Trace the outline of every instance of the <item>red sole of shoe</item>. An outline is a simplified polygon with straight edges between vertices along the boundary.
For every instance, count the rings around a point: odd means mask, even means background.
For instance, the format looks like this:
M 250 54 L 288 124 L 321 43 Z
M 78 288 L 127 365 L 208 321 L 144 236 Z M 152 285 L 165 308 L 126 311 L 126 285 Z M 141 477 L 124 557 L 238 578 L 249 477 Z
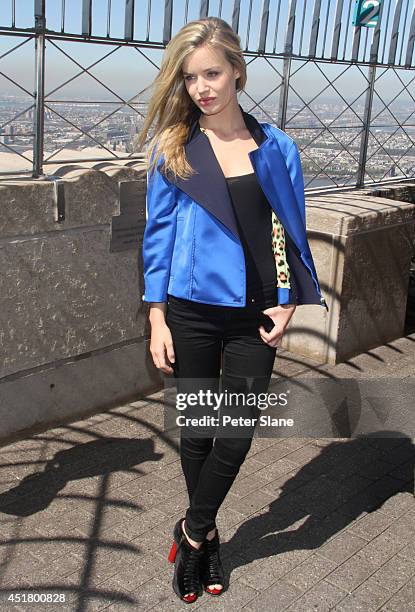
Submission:
M 170 563 L 174 563 L 175 561 L 177 550 L 177 545 L 175 540 L 174 540 L 168 556 L 168 560 Z
M 206 587 L 205 590 L 208 594 L 215 596 L 218 596 L 222 594 L 223 592 L 223 588 L 221 589 L 216 589 L 210 590 L 210 589 Z
M 196 595 L 186 595 L 188 596 L 183 596 L 182 599 L 185 603 L 192 603 L 199 597 Z

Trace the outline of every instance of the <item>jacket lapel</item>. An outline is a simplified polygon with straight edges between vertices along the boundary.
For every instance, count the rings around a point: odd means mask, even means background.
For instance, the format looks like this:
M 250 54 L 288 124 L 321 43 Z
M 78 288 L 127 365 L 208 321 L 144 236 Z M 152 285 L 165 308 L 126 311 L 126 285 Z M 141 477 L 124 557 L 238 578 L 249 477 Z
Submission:
M 218 219 L 236 238 L 240 239 L 235 215 L 225 178 L 215 154 L 207 136 L 200 129 L 199 124 L 200 110 L 190 128 L 187 142 L 185 146 L 185 152 L 187 160 L 196 173 L 189 178 L 185 180 L 167 173 L 166 178 Z M 256 119 L 247 113 L 240 107 L 246 126 L 258 146 L 260 146 L 267 136 Z
M 303 222 L 293 186 L 282 152 L 276 139 L 269 135 L 268 140 L 260 150 L 255 150 L 251 154 L 254 161 L 253 163 L 259 182 L 268 201 L 284 227 L 300 250 L 307 250 L 307 245 L 304 240 Z

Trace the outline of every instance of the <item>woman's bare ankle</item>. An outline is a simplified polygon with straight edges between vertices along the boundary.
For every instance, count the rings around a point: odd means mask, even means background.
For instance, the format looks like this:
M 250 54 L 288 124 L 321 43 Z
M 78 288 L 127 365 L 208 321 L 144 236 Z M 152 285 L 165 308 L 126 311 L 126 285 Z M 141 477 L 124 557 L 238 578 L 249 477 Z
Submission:
M 187 533 L 185 527 L 185 520 L 183 520 L 182 524 L 182 528 L 185 535 L 189 543 L 194 547 L 199 549 L 201 547 L 202 543 L 203 542 L 197 542 L 190 538 Z
M 216 531 L 216 526 L 214 529 L 209 532 L 208 533 L 206 537 L 209 541 L 211 540 L 215 537 Z

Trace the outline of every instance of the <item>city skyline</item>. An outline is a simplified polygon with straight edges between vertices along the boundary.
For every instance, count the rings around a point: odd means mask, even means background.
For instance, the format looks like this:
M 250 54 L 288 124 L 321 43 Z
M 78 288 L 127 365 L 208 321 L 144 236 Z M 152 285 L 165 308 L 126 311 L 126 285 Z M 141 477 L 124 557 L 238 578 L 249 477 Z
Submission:
M 44 153 L 46 173 L 63 162 L 103 158 L 112 161 L 140 153 L 133 146 L 146 114 L 146 103 L 140 103 L 140 114 L 125 106 L 108 118 L 109 106 L 95 102 L 82 104 L 64 102 L 59 105 L 59 115 L 52 110 L 45 109 Z M 341 115 L 342 106 L 339 100 L 335 104 L 320 100 L 312 113 L 308 108 L 301 109 L 301 105 L 289 105 L 285 130 L 297 143 L 301 151 L 306 188 L 338 184 L 347 184 L 354 181 L 358 168 L 362 126 L 358 121 L 358 116 L 351 112 Z M 369 160 L 367 170 L 372 179 L 412 172 L 415 165 L 415 148 L 408 145 L 408 137 L 405 132 L 392 125 L 384 127 L 379 120 L 379 127 L 372 125 L 368 146 Z M 23 163 L 30 167 L 32 153 L 34 112 L 33 108 L 21 114 L 15 128 L 12 122 L 0 131 L 0 163 L 3 168 L 17 169 Z M 279 106 L 264 103 L 263 109 L 255 109 L 251 112 L 260 120 L 277 124 Z M 18 101 L 11 99 L 8 106 L 0 100 L 0 118 L 2 123 L 16 114 Z M 385 151 L 375 152 L 380 143 L 385 143 Z M 410 108 L 401 103 L 401 111 L 409 113 Z M 343 121 L 334 121 L 339 114 Z M 403 160 L 397 161 L 406 151 Z M 245 108 L 244 100 L 239 100 Z M 415 135 L 409 126 L 408 131 Z M 297 119 L 292 119 L 297 112 Z

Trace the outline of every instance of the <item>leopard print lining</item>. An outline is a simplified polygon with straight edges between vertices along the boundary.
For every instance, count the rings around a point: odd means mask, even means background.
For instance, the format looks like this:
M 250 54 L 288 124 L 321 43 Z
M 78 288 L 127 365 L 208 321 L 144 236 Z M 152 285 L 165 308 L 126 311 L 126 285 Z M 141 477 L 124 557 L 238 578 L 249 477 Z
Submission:
M 290 279 L 290 271 L 286 257 L 285 240 L 285 235 L 283 226 L 273 210 L 272 211 L 272 246 L 276 264 L 277 274 L 277 287 L 286 288 L 291 288 Z

